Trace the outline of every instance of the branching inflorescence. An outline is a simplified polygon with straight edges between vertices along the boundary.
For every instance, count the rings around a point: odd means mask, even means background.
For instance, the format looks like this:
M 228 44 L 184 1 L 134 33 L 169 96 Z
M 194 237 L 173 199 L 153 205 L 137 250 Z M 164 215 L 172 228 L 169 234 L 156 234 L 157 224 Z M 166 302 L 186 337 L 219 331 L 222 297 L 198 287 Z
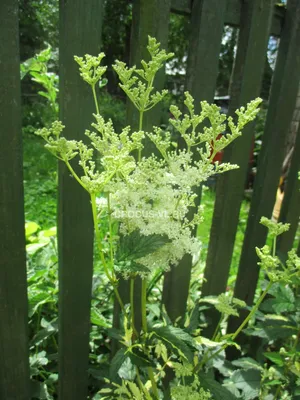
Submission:
M 214 162 L 215 155 L 240 136 L 245 125 L 255 119 L 261 99 L 252 100 L 248 105 L 237 110 L 235 119 L 220 112 L 220 107 L 202 101 L 200 114 L 195 113 L 193 97 L 186 91 L 184 102 L 186 114 L 173 104 L 170 108 L 172 116 L 170 123 L 180 135 L 182 146 L 176 145 L 171 133 L 158 127 L 149 132 L 143 131 L 143 116 L 166 96 L 167 91 L 154 92 L 154 82 L 156 73 L 173 54 L 160 50 L 158 42 L 149 36 L 148 50 L 150 55 L 150 62 L 142 61 L 142 68 L 128 67 L 121 61 L 116 61 L 114 68 L 121 82 L 120 86 L 139 112 L 139 129 L 133 132 L 129 126 L 116 133 L 112 121 L 105 121 L 100 114 L 96 90 L 106 70 L 101 64 L 104 54 L 97 56 L 75 57 L 82 77 L 91 87 L 95 102 L 94 122 L 85 134 L 90 140 L 90 147 L 81 141 L 68 140 L 62 136 L 64 126 L 57 120 L 49 129 L 43 128 L 36 133 L 45 139 L 48 150 L 66 164 L 74 178 L 90 195 L 97 243 L 104 271 L 123 310 L 125 334 L 121 342 L 125 349 L 122 354 L 132 354 L 136 348 L 142 348 L 145 358 L 149 359 L 151 351 L 159 361 L 156 376 L 151 365 L 147 368 L 149 380 L 144 384 L 136 367 L 137 386 L 134 382 L 122 382 L 122 386 L 114 383 L 114 395 L 124 398 L 159 399 L 158 381 L 165 376 L 164 368 L 172 366 L 178 383 L 170 388 L 172 399 L 190 398 L 198 400 L 211 398 L 210 393 L 201 388 L 197 373 L 207 365 L 211 359 L 218 355 L 230 345 L 254 315 L 273 283 L 279 281 L 288 283 L 295 275 L 299 275 L 300 263 L 295 251 L 290 251 L 286 265 L 282 265 L 276 255 L 276 237 L 288 229 L 287 224 L 277 224 L 263 217 L 261 221 L 269 230 L 274 239 L 273 252 L 266 246 L 261 249 L 256 249 L 261 265 L 270 281 L 257 302 L 235 333 L 223 336 L 220 328 L 230 315 L 238 317 L 238 308 L 247 306 L 240 299 L 231 299 L 223 293 L 215 301 L 215 306 L 222 316 L 210 343 L 215 351 L 209 348 L 202 352 L 202 358 L 194 357 L 194 362 L 184 352 L 193 341 L 192 337 L 178 328 L 165 326 L 148 330 L 146 315 L 147 278 L 158 269 L 166 271 L 177 264 L 185 254 L 198 252 L 199 244 L 193 232 L 202 219 L 202 210 L 195 207 L 196 194 L 195 189 L 211 176 L 236 169 L 237 165 Z M 137 275 L 142 277 L 141 311 L 142 315 L 142 332 L 138 332 L 134 324 L 133 300 L 134 280 Z M 120 275 L 131 280 L 130 303 L 130 316 L 118 292 L 118 280 Z M 146 137 L 154 143 L 157 152 L 147 157 L 143 155 Z M 104 239 L 99 228 L 104 220 L 108 223 L 108 250 L 103 248 Z M 81 168 L 81 173 L 77 174 L 71 165 L 76 157 Z M 182 340 L 182 348 L 171 342 L 170 336 L 176 341 L 180 333 Z M 176 349 L 180 362 L 176 364 L 172 358 Z M 190 385 L 184 384 L 187 377 L 193 378 Z M 142 338 L 142 344 L 134 344 L 138 338 Z M 167 345 L 171 346 L 171 356 L 167 349 Z M 200 338 L 200 343 L 205 343 L 205 338 Z M 163 336 L 164 328 L 168 338 Z

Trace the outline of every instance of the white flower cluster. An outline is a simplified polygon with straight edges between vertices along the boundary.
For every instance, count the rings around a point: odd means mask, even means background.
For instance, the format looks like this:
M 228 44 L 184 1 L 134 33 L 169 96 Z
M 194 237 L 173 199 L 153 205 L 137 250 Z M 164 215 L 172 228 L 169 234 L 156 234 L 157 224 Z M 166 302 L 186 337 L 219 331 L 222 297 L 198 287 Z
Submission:
M 106 218 L 113 218 L 119 226 L 119 232 L 123 235 L 128 235 L 136 231 L 142 236 L 160 235 L 167 239 L 158 248 L 151 252 L 144 252 L 142 256 L 134 260 L 135 266 L 134 273 L 144 274 L 145 268 L 151 272 L 159 267 L 166 270 L 177 263 L 187 253 L 194 254 L 199 250 L 199 244 L 193 233 L 195 227 L 202 220 L 201 209 L 197 211 L 195 207 L 195 188 L 212 176 L 238 167 L 227 163 L 213 162 L 215 155 L 241 135 L 242 128 L 256 117 L 261 100 L 257 99 L 237 111 L 236 125 L 231 117 L 227 118 L 216 105 L 210 105 L 206 102 L 201 102 L 201 114 L 194 113 L 194 98 L 186 91 L 184 102 L 188 112 L 184 114 L 175 106 L 171 106 L 170 110 L 174 117 L 169 121 L 179 133 L 186 144 L 179 149 L 174 147 L 170 133 L 154 127 L 152 132 L 144 133 L 141 128 L 138 132 L 131 132 L 129 127 L 124 128 L 120 134 L 115 132 L 111 121 L 106 122 L 100 114 L 95 114 L 94 132 L 86 131 L 92 146 L 88 147 L 83 142 L 69 141 L 60 136 L 64 126 L 56 121 L 50 129 L 42 129 L 36 133 L 46 140 L 48 149 L 58 158 L 64 161 L 77 180 L 90 194 L 92 198 L 100 194 L 109 199 L 108 213 L 104 213 Z M 142 62 L 142 71 L 135 68 L 128 69 L 123 63 L 117 62 L 114 68 L 122 81 L 121 86 L 140 112 L 140 123 L 144 112 L 153 107 L 166 93 L 153 93 L 153 81 L 156 73 L 171 55 L 160 49 L 155 39 L 149 38 L 148 48 L 151 58 L 149 62 Z M 75 58 L 80 66 L 81 75 L 93 88 L 106 69 L 99 66 L 103 56 L 102 52 L 98 57 Z M 142 157 L 143 143 L 145 135 L 154 143 L 160 156 Z M 77 156 L 83 172 L 82 176 L 76 175 L 69 161 Z M 100 168 L 97 168 L 93 154 L 96 149 L 100 162 Z M 136 268 L 137 264 L 142 265 L 139 272 Z M 224 133 L 221 139 L 218 139 L 220 133 Z M 206 123 L 201 127 L 202 122 Z

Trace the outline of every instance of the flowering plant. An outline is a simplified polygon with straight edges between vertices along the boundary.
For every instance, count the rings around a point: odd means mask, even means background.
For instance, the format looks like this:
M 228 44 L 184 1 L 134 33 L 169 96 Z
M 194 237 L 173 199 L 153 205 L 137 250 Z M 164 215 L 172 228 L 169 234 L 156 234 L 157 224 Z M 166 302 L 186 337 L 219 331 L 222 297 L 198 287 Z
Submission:
M 230 344 L 247 323 L 253 314 L 248 317 L 235 334 L 224 337 L 217 330 L 211 342 L 201 338 L 197 340 L 180 328 L 163 323 L 149 327 L 147 320 L 147 282 L 157 269 L 168 270 L 179 262 L 186 253 L 194 254 L 198 250 L 199 244 L 193 230 L 202 220 L 202 209 L 195 207 L 196 194 L 195 188 L 212 176 L 229 171 L 239 167 L 228 163 L 213 162 L 215 155 L 240 136 L 245 125 L 256 117 L 261 99 L 257 99 L 236 111 L 236 121 L 220 112 L 220 107 L 202 101 L 200 114 L 195 113 L 193 97 L 186 91 L 184 102 L 186 114 L 173 105 L 169 108 L 173 116 L 170 121 L 185 145 L 179 146 L 174 142 L 171 134 L 156 126 L 150 133 L 143 130 L 143 114 L 151 109 L 164 98 L 168 91 L 154 92 L 154 79 L 157 72 L 173 54 L 160 49 L 156 39 L 149 37 L 148 49 L 150 56 L 150 62 L 141 61 L 142 68 L 128 67 L 122 62 L 116 61 L 114 68 L 121 82 L 120 86 L 139 112 L 139 129 L 133 132 L 130 127 L 126 127 L 119 133 L 115 132 L 112 121 L 105 121 L 100 113 L 96 90 L 106 70 L 101 64 L 104 55 L 75 57 L 82 77 L 91 87 L 95 102 L 94 122 L 91 129 L 85 132 L 91 143 L 89 147 L 81 141 L 68 140 L 62 136 L 64 125 L 56 120 L 49 129 L 43 128 L 36 133 L 45 139 L 48 150 L 65 163 L 73 177 L 90 195 L 97 244 L 104 272 L 112 286 L 123 313 L 124 326 L 120 349 L 114 358 L 112 365 L 116 375 L 122 364 L 128 359 L 135 365 L 135 377 L 133 381 L 123 381 L 121 385 L 114 383 L 111 388 L 103 389 L 101 398 L 112 398 L 159 399 L 162 388 L 162 381 L 166 374 L 164 369 L 171 368 L 175 371 L 175 383 L 171 384 L 170 395 L 172 399 L 189 398 L 197 400 L 212 398 L 210 393 L 200 387 L 198 372 Z M 238 315 L 237 307 L 245 307 L 244 303 L 236 299 L 229 300 L 226 295 L 220 295 L 215 306 L 223 316 Z M 133 293 L 136 276 L 142 277 L 142 294 L 141 299 L 142 327 L 141 331 L 135 326 Z M 117 289 L 120 275 L 131 281 L 130 307 L 125 305 Z M 146 139 L 155 145 L 156 152 L 147 157 L 143 155 Z M 103 247 L 104 240 L 100 228 L 105 222 L 108 226 L 107 246 Z M 257 250 L 263 264 L 268 263 L 267 249 Z M 77 175 L 72 165 L 76 157 L 83 173 Z M 203 356 L 201 361 L 193 356 L 196 351 Z

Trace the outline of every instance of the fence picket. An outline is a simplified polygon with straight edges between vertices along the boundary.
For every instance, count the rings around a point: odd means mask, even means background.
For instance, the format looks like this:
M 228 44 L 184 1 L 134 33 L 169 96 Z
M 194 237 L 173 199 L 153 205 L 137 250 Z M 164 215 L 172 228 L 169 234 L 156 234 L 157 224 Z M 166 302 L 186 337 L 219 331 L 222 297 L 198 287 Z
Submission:
M 249 167 L 249 158 L 254 136 L 253 123 L 246 127 L 241 138 L 232 143 L 224 152 L 223 161 L 239 165 L 239 169 L 219 176 L 216 191 L 216 199 L 210 236 L 207 260 L 202 291 L 204 296 L 209 295 L 216 295 L 225 292 L 239 219 L 239 214 L 244 192 L 245 182 Z M 235 117 L 235 110 L 258 96 L 260 92 L 266 57 L 274 0 L 265 1 L 262 6 L 260 0 L 255 1 L 243 3 L 238 46 L 230 91 L 229 115 Z M 213 313 L 209 330 L 213 332 L 219 319 L 219 313 Z
M 294 148 L 289 172 L 287 178 L 287 183 L 279 217 L 279 221 L 285 223 L 290 223 L 290 227 L 289 231 L 279 237 L 277 247 L 279 256 L 286 257 L 287 253 L 292 247 L 296 232 L 299 224 L 300 210 L 300 182 L 298 179 L 298 171 L 300 171 L 300 123 L 299 125 L 296 140 Z
M 271 90 L 270 101 L 261 151 L 259 157 L 258 168 L 245 236 L 240 261 L 238 274 L 234 293 L 235 297 L 242 299 L 248 304 L 252 304 L 257 284 L 259 271 L 255 247 L 260 247 L 264 245 L 268 229 L 259 224 L 261 216 L 271 217 L 278 185 L 284 155 L 282 150 L 284 146 L 286 136 L 289 129 L 296 101 L 300 75 L 300 56 L 299 52 L 300 34 L 300 4 L 298 0 L 290 0 L 287 6 L 286 17 L 282 32 L 275 71 Z M 229 322 L 229 331 L 233 332 L 241 320 L 232 318 Z
M 130 49 L 130 65 L 139 65 L 142 59 L 149 61 L 149 54 L 147 49 L 148 39 L 148 35 L 156 38 L 161 45 L 161 48 L 167 50 L 168 42 L 169 25 L 165 22 L 169 20 L 171 0 L 156 0 L 152 1 L 144 0 L 137 0 L 133 2 L 132 19 L 132 25 Z M 150 132 L 154 125 L 159 126 L 161 118 L 161 104 L 158 104 L 151 110 L 144 114 L 143 130 Z M 135 300 L 135 324 L 138 331 L 141 326 L 141 280 L 138 276 L 135 280 L 134 302 Z M 129 125 L 134 129 L 138 129 L 138 112 L 129 100 L 127 102 L 127 125 Z M 125 304 L 129 302 L 129 282 L 121 278 L 119 281 L 119 289 L 122 299 Z M 158 73 L 154 82 L 155 89 L 160 91 L 164 88 L 165 78 L 165 72 L 162 68 Z M 119 305 L 115 300 L 114 309 L 114 327 L 119 327 L 119 315 L 120 309 Z M 144 156 L 150 153 L 154 150 L 153 144 L 147 139 L 143 153 Z M 115 342 L 112 349 L 113 354 L 115 353 L 117 344 Z
M 186 15 L 192 20 L 186 79 L 186 88 L 195 97 L 195 111 L 199 111 L 200 100 L 213 101 L 218 71 L 220 49 L 224 24 L 241 27 L 230 95 L 231 99 L 229 113 L 234 116 L 234 110 L 259 95 L 269 34 L 281 37 L 262 147 L 234 295 L 251 304 L 257 287 L 258 271 L 255 247 L 265 244 L 267 230 L 259 224 L 260 216 L 271 216 L 281 169 L 285 139 L 292 119 L 300 77 L 300 0 L 289 0 L 287 7 L 274 6 L 274 0 L 133 0 L 130 65 L 139 63 L 141 59 L 148 59 L 147 45 L 148 35 L 154 36 L 167 50 L 170 10 Z M 30 396 L 30 378 L 28 340 L 28 311 L 24 224 L 24 201 L 23 190 L 18 25 L 18 0 L 1 0 L 0 5 L 0 36 L 4 38 L 0 44 L 0 256 L 0 397 L 4 400 L 28 400 Z M 90 315 L 93 269 L 93 227 L 89 196 L 70 175 L 65 165 L 59 164 L 58 238 L 59 258 L 59 382 L 58 395 L 60 400 L 85 400 L 88 396 L 88 378 Z M 84 132 L 93 120 L 94 103 L 90 88 L 80 77 L 73 55 L 98 54 L 100 50 L 104 0 L 60 0 L 60 118 L 66 127 L 64 133 L 65 138 L 85 141 Z M 203 295 L 219 294 L 225 290 L 234 243 L 252 139 L 253 126 L 247 128 L 244 136 L 225 151 L 223 161 L 240 164 L 240 171 L 227 173 L 219 179 L 203 291 Z M 184 316 L 191 278 L 192 258 L 186 255 L 178 266 L 164 276 L 162 300 L 172 321 Z M 286 254 L 294 239 L 300 212 L 299 205 L 300 197 L 297 173 L 300 168 L 300 126 L 299 128 L 280 217 L 283 222 L 291 222 L 291 230 L 279 240 L 278 252 Z M 161 106 L 145 114 L 143 129 L 149 131 L 161 121 Z M 135 284 L 135 324 L 140 328 L 140 279 Z M 127 103 L 127 123 L 137 130 L 137 114 L 132 105 Z M 126 281 L 120 279 L 122 299 L 127 303 L 129 289 Z M 165 73 L 161 70 L 154 84 L 159 91 L 164 87 Z M 231 318 L 228 330 L 233 332 L 241 319 Z M 119 309 L 115 304 L 114 327 L 119 325 Z M 216 314 L 211 314 L 210 332 L 214 331 Z M 144 156 L 152 152 L 151 144 L 147 142 Z M 72 165 L 75 171 L 80 170 L 76 162 Z M 297 252 L 300 257 L 300 242 Z
M 224 24 L 237 27 L 241 25 L 241 13 L 243 1 L 239 0 L 227 0 Z M 278 37 L 281 33 L 286 10 L 282 5 L 275 5 L 274 10 L 271 27 L 271 35 Z M 172 0 L 171 8 L 173 12 L 181 14 L 191 14 L 192 6 L 192 0 Z M 260 3 L 263 4 L 263 1 Z
M 60 400 L 86 400 L 88 387 L 87 374 L 89 351 L 90 309 L 93 266 L 93 225 L 88 195 L 70 175 L 65 165 L 59 165 L 59 207 L 58 211 L 59 265 L 59 396 Z M 88 0 L 84 2 L 79 0 L 69 1 L 61 0 L 60 5 L 60 116 L 65 127 L 64 134 L 67 139 L 85 140 L 84 132 L 93 120 L 92 115 L 95 109 L 91 90 L 79 75 L 78 66 L 73 59 L 74 55 L 82 56 L 88 53 L 96 56 L 100 50 L 102 23 L 102 14 L 103 0 Z M 75 161 L 73 167 L 78 172 L 78 166 Z
M 0 151 L 0 361 L 0 399 L 9 400 L 15 399 L 26 400 L 30 399 L 29 386 L 29 375 L 28 310 L 26 268 L 24 220 L 24 209 L 22 155 L 21 114 L 20 78 L 18 0 L 3 0 L 0 4 L 0 65 L 0 138 L 1 142 Z
M 195 99 L 195 111 L 199 112 L 201 100 L 213 101 L 218 70 L 218 62 L 224 23 L 226 4 L 226 0 L 206 0 L 204 1 L 196 0 L 193 4 L 191 19 L 190 43 L 187 66 L 186 87 L 191 93 Z M 179 317 L 184 316 L 189 289 L 192 263 L 192 256 L 186 255 L 177 266 L 165 274 L 163 293 L 163 302 L 172 321 L 174 321 Z

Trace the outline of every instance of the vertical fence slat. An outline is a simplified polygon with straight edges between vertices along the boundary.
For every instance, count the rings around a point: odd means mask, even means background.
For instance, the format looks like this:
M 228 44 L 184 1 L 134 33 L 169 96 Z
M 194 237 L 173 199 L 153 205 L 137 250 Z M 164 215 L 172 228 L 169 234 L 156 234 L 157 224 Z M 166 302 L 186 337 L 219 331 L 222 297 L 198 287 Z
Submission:
M 169 20 L 171 0 L 135 0 L 133 3 L 133 12 L 130 53 L 130 65 L 139 65 L 142 59 L 149 61 L 149 54 L 147 49 L 148 39 L 148 35 L 157 39 L 161 44 L 161 48 L 167 50 L 169 26 Z M 161 104 L 158 104 L 151 110 L 144 114 L 143 127 L 143 131 L 151 131 L 154 125 L 159 126 L 161 118 Z M 140 309 L 141 301 L 141 279 L 136 277 L 134 298 L 135 300 L 135 324 L 138 330 L 141 325 L 141 313 Z M 127 106 L 127 124 L 134 129 L 138 129 L 138 112 L 128 99 Z M 123 279 L 119 279 L 119 288 L 122 299 L 125 303 L 129 303 L 129 282 Z M 162 68 L 158 73 L 154 82 L 155 90 L 161 91 L 164 87 L 165 79 L 165 72 Z M 119 322 L 119 305 L 115 301 L 114 320 L 114 326 L 118 328 Z M 143 156 L 151 153 L 154 149 L 152 143 L 148 140 L 143 151 Z M 113 354 L 115 350 L 113 347 Z
M 287 179 L 287 183 L 285 191 L 282 205 L 279 217 L 279 221 L 285 223 L 290 223 L 290 227 L 289 231 L 285 233 L 278 238 L 278 242 L 277 249 L 279 256 L 286 257 L 288 251 L 291 250 L 299 222 L 300 210 L 300 182 L 298 179 L 298 171 L 300 171 L 300 123 L 299 125 L 297 135 L 292 157 L 290 168 Z
M 281 38 L 271 91 L 270 100 L 262 146 L 259 158 L 257 175 L 255 179 L 254 189 L 240 261 L 234 295 L 252 305 L 258 279 L 259 271 L 255 246 L 262 247 L 266 241 L 267 229 L 259 223 L 261 216 L 271 217 L 278 185 L 284 155 L 283 150 L 286 136 L 289 129 L 296 101 L 300 74 L 300 55 L 299 51 L 300 35 L 300 4 L 298 0 L 289 0 Z M 229 331 L 234 331 L 241 319 L 231 319 L 229 325 Z
M 224 152 L 223 161 L 239 165 L 239 169 L 219 176 L 216 191 L 216 198 L 204 278 L 203 295 L 217 295 L 225 291 L 228 277 L 238 223 L 240 209 L 243 197 L 245 181 L 249 165 L 249 159 L 253 138 L 253 123 L 245 129 L 242 137 L 233 142 Z M 229 115 L 235 117 L 235 110 L 258 96 L 260 91 L 265 62 L 274 1 L 270 0 L 266 1 L 255 0 L 255 1 L 243 3 L 242 10 L 238 46 L 230 89 L 230 96 Z M 217 312 L 215 317 L 211 316 L 213 320 L 209 326 L 213 332 L 215 325 L 220 318 Z
M 59 372 L 59 399 L 64 400 L 87 400 L 87 373 L 89 349 L 90 309 L 93 263 L 93 227 L 89 199 L 87 194 L 70 175 L 65 165 L 59 165 L 59 217 L 58 221 L 59 233 Z M 66 127 L 64 131 L 65 138 L 85 141 L 84 132 L 93 120 L 92 114 L 95 110 L 91 89 L 80 77 L 77 65 L 74 60 L 74 55 L 83 56 L 88 53 L 96 56 L 100 50 L 102 23 L 103 1 L 99 0 L 74 1 L 60 0 L 60 118 Z M 74 169 L 82 174 L 75 160 L 73 165 Z
M 1 0 L 0 7 L 0 117 L 1 122 L 0 131 L 0 272 L 0 398 L 4 400 L 16 399 L 25 400 L 30 399 L 29 388 L 28 322 L 28 311 L 25 250 L 23 182 L 22 161 L 21 108 L 20 101 L 20 70 L 19 47 L 18 10 L 18 0 Z
M 187 69 L 186 87 L 191 93 L 195 99 L 195 111 L 199 112 L 201 100 L 213 101 L 218 70 L 218 63 L 222 37 L 226 6 L 226 0 L 194 0 L 191 15 L 191 25 L 190 40 Z M 190 255 L 186 255 L 176 267 L 169 272 L 165 274 L 163 293 L 163 302 L 172 321 L 185 314 L 191 274 L 192 258 Z

